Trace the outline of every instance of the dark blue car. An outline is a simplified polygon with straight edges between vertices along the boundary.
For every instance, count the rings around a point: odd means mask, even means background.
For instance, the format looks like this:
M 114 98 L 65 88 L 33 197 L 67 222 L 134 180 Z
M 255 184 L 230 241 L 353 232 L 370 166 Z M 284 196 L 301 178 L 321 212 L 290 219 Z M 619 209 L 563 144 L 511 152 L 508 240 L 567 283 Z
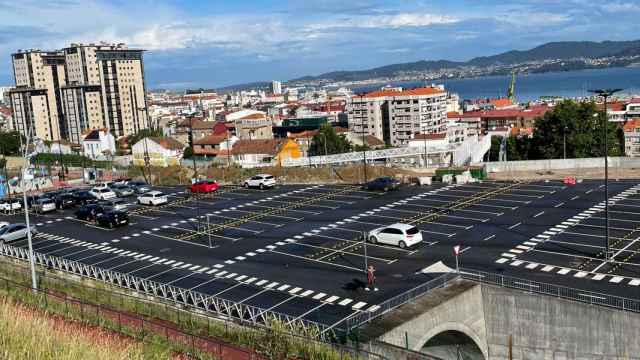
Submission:
M 394 178 L 390 177 L 381 177 L 373 180 L 364 184 L 362 188 L 368 191 L 382 191 L 386 192 L 392 190 L 397 190 L 400 185 L 400 181 Z

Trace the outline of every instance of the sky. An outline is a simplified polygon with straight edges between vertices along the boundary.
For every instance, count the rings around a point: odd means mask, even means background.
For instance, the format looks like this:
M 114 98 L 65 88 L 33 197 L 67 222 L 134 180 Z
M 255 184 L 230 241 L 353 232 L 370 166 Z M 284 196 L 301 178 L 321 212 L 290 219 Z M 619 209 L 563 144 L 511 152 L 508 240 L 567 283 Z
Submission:
M 10 54 L 20 49 L 36 48 L 48 50 L 64 47 L 73 42 L 123 42 L 134 48 L 145 48 L 145 69 L 148 88 L 167 88 L 217 87 L 257 81 L 284 80 L 336 70 L 357 70 L 390 64 L 422 60 L 467 60 L 476 56 L 490 55 L 514 49 L 523 50 L 551 41 L 588 40 L 634 40 L 640 38 L 640 0 L 616 0 L 604 1 L 582 0 L 324 0 L 88 0 L 0 0 L 0 86 L 13 84 Z

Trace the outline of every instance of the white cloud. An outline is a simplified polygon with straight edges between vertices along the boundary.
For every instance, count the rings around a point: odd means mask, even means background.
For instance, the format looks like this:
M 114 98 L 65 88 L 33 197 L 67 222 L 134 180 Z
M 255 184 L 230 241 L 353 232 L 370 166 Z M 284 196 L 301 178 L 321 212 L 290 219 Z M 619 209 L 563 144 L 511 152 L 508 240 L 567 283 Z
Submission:
M 613 13 L 628 12 L 640 12 L 640 4 L 631 2 L 612 2 L 608 3 L 601 4 L 602 10 Z
M 356 16 L 322 22 L 311 24 L 306 27 L 309 30 L 325 30 L 335 28 L 390 28 L 395 29 L 407 27 L 425 27 L 434 25 L 455 23 L 460 20 L 452 16 L 426 13 L 399 13 L 391 15 L 378 15 Z

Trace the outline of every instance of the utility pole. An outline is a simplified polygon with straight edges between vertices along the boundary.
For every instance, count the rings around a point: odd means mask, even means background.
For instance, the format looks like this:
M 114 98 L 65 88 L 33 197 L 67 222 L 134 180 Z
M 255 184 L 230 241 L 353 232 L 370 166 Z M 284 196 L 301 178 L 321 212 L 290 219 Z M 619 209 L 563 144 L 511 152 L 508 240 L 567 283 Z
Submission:
M 366 109 L 364 110 L 361 109 L 361 126 L 362 136 L 363 158 L 363 170 L 364 182 L 362 183 L 366 184 L 367 182 L 367 174 L 366 155 L 366 144 L 364 126 L 364 116 L 363 112 L 366 113 Z M 362 104 L 363 95 L 361 93 L 360 98 L 360 106 L 362 107 L 363 102 Z
M 33 250 L 32 237 L 27 200 L 26 179 L 30 165 L 30 160 L 31 156 L 28 152 L 29 140 L 32 136 L 31 129 L 29 129 L 23 151 L 23 167 L 21 171 L 21 184 L 23 195 L 23 199 L 25 218 L 25 222 L 27 229 L 27 236 L 29 255 L 29 259 L 32 282 L 32 288 L 35 292 L 37 289 L 37 281 L 35 267 L 35 258 Z M 28 174 L 32 181 L 33 179 L 33 174 Z M 22 142 L 22 136 L 20 136 L 20 142 Z
M 607 99 L 615 93 L 623 90 L 621 89 L 598 89 L 596 90 L 589 90 L 590 92 L 602 97 L 604 101 L 603 107 L 604 107 L 603 111 L 604 115 L 603 124 L 604 148 L 603 154 L 604 158 L 604 172 L 605 176 L 604 180 L 605 190 L 605 261 L 608 261 L 610 257 L 609 228 L 609 221 L 608 210 L 609 206 L 608 201 L 608 129 L 607 106 Z
M 567 126 L 564 126 L 563 131 L 563 159 L 567 160 L 566 159 L 567 157 L 566 148 L 566 133 L 568 129 Z
M 193 127 L 193 114 L 189 114 L 190 123 L 189 138 L 189 142 L 191 149 L 192 161 L 194 173 L 194 178 L 192 184 L 197 183 L 198 179 L 197 165 L 196 162 L 194 150 Z M 200 239 L 200 212 L 198 194 L 195 195 L 196 215 L 196 223 L 197 229 L 198 239 Z

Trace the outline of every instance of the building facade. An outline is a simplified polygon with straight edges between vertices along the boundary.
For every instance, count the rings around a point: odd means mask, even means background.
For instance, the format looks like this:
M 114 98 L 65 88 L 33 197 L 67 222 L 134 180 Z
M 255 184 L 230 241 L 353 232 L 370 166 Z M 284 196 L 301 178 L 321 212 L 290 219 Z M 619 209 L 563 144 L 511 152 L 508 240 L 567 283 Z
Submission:
M 400 88 L 389 88 L 351 97 L 347 104 L 349 131 L 360 136 L 364 133 L 373 136 L 393 146 L 405 145 L 412 139 L 415 134 L 427 134 L 438 133 L 446 131 L 446 125 L 447 95 L 443 88 L 437 87 L 427 87 L 408 90 Z
M 631 157 L 636 157 L 640 156 L 640 118 L 638 119 L 631 119 L 623 126 L 625 146 L 625 155 Z
M 65 139 L 73 143 L 81 143 L 84 130 L 107 128 L 116 137 L 132 135 L 149 126 L 145 93 L 143 58 L 143 50 L 129 49 L 123 44 L 102 44 L 73 44 L 69 47 L 58 51 L 48 52 L 37 50 L 20 51 L 12 55 L 15 80 L 15 87 L 9 93 L 10 102 L 15 114 L 13 121 L 15 129 L 26 135 L 31 134 L 45 140 Z

